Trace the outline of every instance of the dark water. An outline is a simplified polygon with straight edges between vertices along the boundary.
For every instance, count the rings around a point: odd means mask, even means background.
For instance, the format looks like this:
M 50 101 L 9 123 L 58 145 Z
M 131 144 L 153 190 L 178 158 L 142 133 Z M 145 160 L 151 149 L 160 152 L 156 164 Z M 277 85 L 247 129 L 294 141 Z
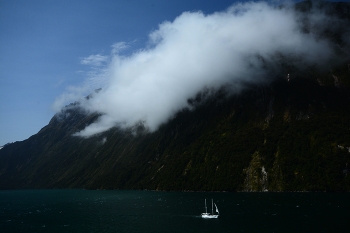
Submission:
M 131 233 L 138 232 L 272 232 L 350 232 L 350 194 L 346 193 L 212 193 L 133 191 L 99 191 L 77 190 L 27 190 L 23 191 L 0 191 L 0 232 L 123 232 Z M 217 204 L 221 214 L 219 219 L 203 219 L 198 216 L 204 211 L 204 198 L 214 199 Z

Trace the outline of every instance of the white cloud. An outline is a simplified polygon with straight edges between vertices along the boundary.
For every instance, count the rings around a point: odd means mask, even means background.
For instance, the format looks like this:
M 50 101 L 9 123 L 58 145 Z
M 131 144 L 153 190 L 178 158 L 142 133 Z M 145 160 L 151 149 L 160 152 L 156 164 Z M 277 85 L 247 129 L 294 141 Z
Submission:
M 263 2 L 234 5 L 225 11 L 207 15 L 200 12 L 185 12 L 172 22 L 165 22 L 149 35 L 151 45 L 143 50 L 137 51 L 128 56 L 119 56 L 119 51 L 128 47 L 126 43 L 118 43 L 112 46 L 111 57 L 95 55 L 83 59 L 84 63 L 95 66 L 100 66 L 103 62 L 110 61 L 107 68 L 100 72 L 105 79 L 106 84 L 100 93 L 82 104 L 84 108 L 90 112 L 98 112 L 102 114 L 98 121 L 88 126 L 75 135 L 86 137 L 103 132 L 113 127 L 130 127 L 142 121 L 150 131 L 156 130 L 161 124 L 166 122 L 178 111 L 183 108 L 189 107 L 187 100 L 195 95 L 204 88 L 218 88 L 226 84 L 232 84 L 235 90 L 240 90 L 242 82 L 261 82 L 266 81 L 266 75 L 275 65 L 278 56 L 289 58 L 291 62 L 310 63 L 321 62 L 333 53 L 327 41 L 315 38 L 312 33 L 306 34 L 301 31 L 297 15 L 293 10 L 275 8 Z
M 69 86 L 64 94 L 61 95 L 57 98 L 52 106 L 52 109 L 57 112 L 59 112 L 62 108 L 64 106 L 68 103 L 72 103 L 77 101 L 82 100 L 83 97 L 86 92 L 86 87 L 79 87 Z
M 126 42 L 118 42 L 112 45 L 112 54 L 119 54 L 121 51 L 126 49 L 130 47 Z
M 94 55 L 91 55 L 87 57 L 81 59 L 81 64 L 86 65 L 96 66 L 100 66 L 107 62 L 108 60 L 108 56 L 105 56 L 98 54 Z

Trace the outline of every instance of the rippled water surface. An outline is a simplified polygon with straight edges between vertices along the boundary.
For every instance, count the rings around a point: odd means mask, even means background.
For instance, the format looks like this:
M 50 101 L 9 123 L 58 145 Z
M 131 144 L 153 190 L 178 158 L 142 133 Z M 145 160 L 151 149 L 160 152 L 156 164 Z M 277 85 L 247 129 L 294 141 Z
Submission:
M 183 192 L 126 191 L 57 190 L 19 190 L 17 191 L 0 191 L 0 232 L 116 232 L 120 233 L 147 232 L 297 232 L 347 232 L 350 220 L 350 194 L 346 193 L 227 193 Z M 203 219 L 199 217 L 204 210 L 204 198 L 209 199 L 213 198 L 220 211 L 220 217 L 216 219 Z

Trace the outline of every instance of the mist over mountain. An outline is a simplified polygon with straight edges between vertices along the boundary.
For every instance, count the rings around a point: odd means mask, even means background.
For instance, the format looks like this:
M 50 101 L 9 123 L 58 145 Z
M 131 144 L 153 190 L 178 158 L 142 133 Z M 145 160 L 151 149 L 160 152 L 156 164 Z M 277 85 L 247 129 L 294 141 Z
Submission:
M 164 22 L 150 34 L 150 42 L 148 46 L 131 54 L 123 53 L 133 45 L 126 42 L 116 43 L 113 47 L 110 55 L 95 54 L 82 59 L 82 63 L 92 66 L 92 75 L 83 86 L 75 87 L 57 99 L 55 106 L 58 112 L 41 131 L 24 141 L 8 144 L 0 149 L 0 189 L 31 188 L 149 189 L 160 190 L 261 191 L 350 191 L 350 168 L 350 60 L 349 56 L 350 34 L 350 4 L 307 1 L 291 6 L 276 7 L 265 3 L 250 3 L 233 5 L 225 11 L 207 15 L 200 12 L 185 12 L 172 22 Z
M 161 124 L 165 123 L 183 108 L 192 108 L 187 101 L 203 89 L 218 90 L 224 85 L 231 94 L 239 93 L 246 85 L 269 83 L 279 76 L 286 75 L 294 70 L 314 66 L 330 69 L 331 63 L 340 58 L 340 50 L 349 46 L 349 32 L 343 32 L 336 45 L 332 42 L 331 32 L 345 29 L 343 19 L 333 17 L 315 5 L 307 14 L 294 10 L 294 6 L 279 7 L 263 2 L 236 3 L 224 11 L 211 14 L 205 14 L 201 12 L 184 12 L 172 22 L 162 22 L 157 29 L 149 34 L 149 45 L 126 56 L 122 53 L 133 45 L 127 41 L 114 44 L 110 55 L 95 54 L 83 59 L 82 63 L 94 67 L 93 76 L 86 82 L 98 83 L 102 89 L 99 94 L 80 103 L 87 112 L 101 114 L 97 121 L 75 134 L 85 138 L 117 126 L 127 128 L 142 123 L 151 132 L 157 130 Z M 79 94 L 83 93 L 84 87 L 77 87 L 58 98 L 54 107 L 59 110 L 63 105 L 78 99 Z

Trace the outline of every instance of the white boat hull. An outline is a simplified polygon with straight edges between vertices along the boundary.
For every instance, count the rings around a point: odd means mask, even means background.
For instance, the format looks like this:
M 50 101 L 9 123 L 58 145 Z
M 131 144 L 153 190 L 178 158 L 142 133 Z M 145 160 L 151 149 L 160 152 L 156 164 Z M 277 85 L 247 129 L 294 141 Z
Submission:
M 218 218 L 219 215 L 217 215 L 206 213 L 204 213 L 200 216 L 203 218 L 211 219 L 214 218 Z

